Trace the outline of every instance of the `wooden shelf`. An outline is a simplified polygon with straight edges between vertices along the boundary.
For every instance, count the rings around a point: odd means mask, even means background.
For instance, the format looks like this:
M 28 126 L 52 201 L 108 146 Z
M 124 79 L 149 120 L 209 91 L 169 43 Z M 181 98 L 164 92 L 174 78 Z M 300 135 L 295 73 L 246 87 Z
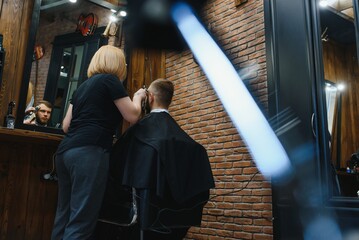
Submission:
M 28 130 L 18 129 L 9 129 L 2 127 L 0 127 L 0 141 L 15 142 L 23 142 L 34 143 L 50 145 L 57 145 L 60 143 L 64 136 L 62 135 L 48 133 L 38 132 Z

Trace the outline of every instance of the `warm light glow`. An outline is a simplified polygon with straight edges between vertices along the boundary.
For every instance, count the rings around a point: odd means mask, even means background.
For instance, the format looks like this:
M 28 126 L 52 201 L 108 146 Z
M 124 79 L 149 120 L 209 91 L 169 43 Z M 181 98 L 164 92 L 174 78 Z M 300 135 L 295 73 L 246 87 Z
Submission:
M 343 91 L 345 89 L 345 85 L 342 83 L 338 84 L 337 83 L 337 88 L 339 91 Z
M 119 19 L 115 16 L 113 15 L 112 14 L 109 18 L 111 22 L 117 22 L 118 20 Z
M 334 92 L 338 90 L 336 86 L 335 88 L 335 86 L 328 83 L 326 83 L 325 90 L 328 92 Z
M 325 7 L 328 6 L 328 1 L 326 0 L 320 0 L 319 4 L 321 7 Z
M 121 10 L 118 15 L 122 17 L 126 17 L 127 16 L 127 12 L 123 10 Z
M 115 13 L 110 16 L 109 18 L 111 22 L 116 22 L 120 19 L 127 16 L 127 12 L 123 10 L 120 11 L 116 13 L 118 14 L 115 14 Z

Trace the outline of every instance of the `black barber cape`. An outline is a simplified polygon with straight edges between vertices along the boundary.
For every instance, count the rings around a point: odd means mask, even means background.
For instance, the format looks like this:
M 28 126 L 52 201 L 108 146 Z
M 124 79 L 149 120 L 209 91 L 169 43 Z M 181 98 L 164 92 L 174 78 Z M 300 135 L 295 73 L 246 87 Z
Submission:
M 142 229 L 166 227 L 187 226 L 200 225 L 203 207 L 209 199 L 209 189 L 214 187 L 214 181 L 207 153 L 204 147 L 192 139 L 187 133 L 183 131 L 173 118 L 167 112 L 160 112 L 149 114 L 126 131 L 115 144 L 111 153 L 109 183 L 104 202 L 110 208 L 110 201 L 122 201 L 113 197 L 113 193 L 107 191 L 116 191 L 114 187 L 120 185 L 136 188 L 139 201 L 139 213 L 140 225 Z

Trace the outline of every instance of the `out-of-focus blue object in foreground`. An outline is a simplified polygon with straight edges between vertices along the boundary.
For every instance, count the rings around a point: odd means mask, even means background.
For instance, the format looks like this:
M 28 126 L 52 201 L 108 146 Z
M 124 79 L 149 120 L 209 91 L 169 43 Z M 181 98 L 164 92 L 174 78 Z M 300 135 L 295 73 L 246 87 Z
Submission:
M 216 92 L 224 107 L 241 136 L 246 143 L 258 168 L 266 178 L 280 178 L 291 173 L 292 169 L 288 156 L 280 142 L 256 103 L 250 94 L 234 68 L 228 59 L 195 16 L 190 7 L 184 3 L 176 3 L 171 10 L 172 17 L 199 64 L 207 76 L 213 88 Z

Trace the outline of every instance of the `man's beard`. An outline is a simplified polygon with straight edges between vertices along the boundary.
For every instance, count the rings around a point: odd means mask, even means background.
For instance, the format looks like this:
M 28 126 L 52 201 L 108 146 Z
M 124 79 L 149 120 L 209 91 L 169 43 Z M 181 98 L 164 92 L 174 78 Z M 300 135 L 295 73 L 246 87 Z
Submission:
M 36 120 L 37 124 L 41 125 L 42 126 L 46 126 L 47 124 L 47 122 L 43 122 L 38 116 L 36 116 Z

